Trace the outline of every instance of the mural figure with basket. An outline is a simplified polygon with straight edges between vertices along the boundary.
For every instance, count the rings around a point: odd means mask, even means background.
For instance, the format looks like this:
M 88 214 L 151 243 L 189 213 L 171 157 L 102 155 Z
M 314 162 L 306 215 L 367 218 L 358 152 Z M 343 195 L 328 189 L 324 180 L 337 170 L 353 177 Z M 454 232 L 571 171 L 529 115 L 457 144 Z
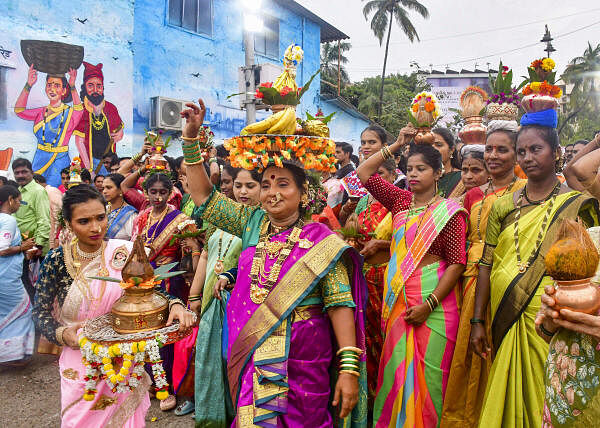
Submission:
M 27 81 L 15 103 L 15 114 L 22 119 L 34 122 L 33 131 L 37 141 L 37 146 L 32 163 L 34 172 L 43 175 L 51 186 L 58 187 L 61 183 L 61 170 L 70 166 L 69 149 L 69 141 L 83 114 L 83 107 L 78 94 L 74 87 L 78 69 L 81 64 L 83 57 L 83 47 L 54 42 L 30 40 L 24 40 L 21 44 L 23 56 L 29 67 Z M 46 106 L 28 109 L 27 104 L 31 89 L 36 83 L 38 79 L 38 72 L 47 73 L 45 91 L 50 103 Z M 69 79 L 65 78 L 65 73 L 69 74 Z M 72 101 L 73 105 L 66 104 Z

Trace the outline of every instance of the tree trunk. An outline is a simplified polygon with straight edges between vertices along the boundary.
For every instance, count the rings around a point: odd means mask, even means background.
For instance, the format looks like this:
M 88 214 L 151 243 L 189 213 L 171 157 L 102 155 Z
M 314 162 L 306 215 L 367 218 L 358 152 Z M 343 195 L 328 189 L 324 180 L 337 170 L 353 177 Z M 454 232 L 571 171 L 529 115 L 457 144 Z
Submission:
M 381 121 L 382 109 L 384 89 L 384 84 L 386 68 L 391 33 L 393 17 L 393 13 L 394 12 L 390 11 L 390 19 L 387 38 L 385 54 L 384 58 L 383 69 L 381 80 L 380 93 L 378 107 L 378 121 Z

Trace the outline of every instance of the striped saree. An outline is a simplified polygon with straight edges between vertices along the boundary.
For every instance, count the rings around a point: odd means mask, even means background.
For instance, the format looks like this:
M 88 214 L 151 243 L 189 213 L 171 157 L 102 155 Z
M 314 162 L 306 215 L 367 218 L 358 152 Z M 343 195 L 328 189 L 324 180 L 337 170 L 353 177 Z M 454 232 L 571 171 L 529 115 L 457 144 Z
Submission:
M 444 260 L 419 268 L 419 264 L 436 238 L 450 219 L 462 210 L 458 204 L 449 200 L 442 200 L 426 210 L 418 209 L 416 215 L 408 217 L 409 211 L 402 211 L 394 216 L 394 234 L 392 242 L 392 256 L 386 271 L 382 320 L 382 326 L 385 336 L 378 377 L 377 394 L 374 409 L 374 423 L 377 428 L 392 427 L 438 427 L 442 409 L 442 402 L 448 377 L 459 321 L 456 293 L 452 291 L 430 315 L 425 323 L 418 325 L 408 324 L 403 320 L 407 308 L 423 303 L 425 299 L 437 286 L 448 265 Z
M 489 218 L 483 260 L 489 261 L 493 251 L 493 260 L 490 281 L 490 304 L 492 320 L 492 333 L 495 355 L 489 377 L 479 423 L 480 428 L 541 427 L 544 404 L 544 363 L 548 354 L 548 344 L 536 334 L 534 323 L 535 317 L 540 307 L 540 297 L 545 286 L 552 283 L 552 279 L 545 275 L 544 256 L 554 241 L 563 219 L 574 219 L 579 216 L 589 225 L 598 223 L 597 201 L 592 201 L 578 192 L 571 191 L 557 196 L 540 246 L 530 267 L 523 273 L 518 271 L 514 237 L 515 230 L 514 223 L 516 213 L 514 195 L 506 195 L 495 203 Z M 537 235 L 542 227 L 544 216 L 550 201 L 541 204 L 523 207 L 519 223 L 519 245 L 523 259 L 527 260 L 535 249 Z

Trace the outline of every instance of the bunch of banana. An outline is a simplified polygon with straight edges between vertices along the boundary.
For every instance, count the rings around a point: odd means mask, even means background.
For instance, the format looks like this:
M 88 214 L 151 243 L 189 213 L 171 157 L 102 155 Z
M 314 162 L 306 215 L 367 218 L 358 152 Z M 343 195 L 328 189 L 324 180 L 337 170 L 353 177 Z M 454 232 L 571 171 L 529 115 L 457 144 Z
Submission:
M 283 114 L 280 118 L 267 132 L 267 134 L 282 135 L 294 135 L 296 128 L 296 118 L 295 109 L 288 107 L 283 110 Z
M 264 120 L 249 125 L 242 129 L 241 135 L 245 135 L 264 134 L 284 116 L 285 110 L 284 110 L 270 116 Z

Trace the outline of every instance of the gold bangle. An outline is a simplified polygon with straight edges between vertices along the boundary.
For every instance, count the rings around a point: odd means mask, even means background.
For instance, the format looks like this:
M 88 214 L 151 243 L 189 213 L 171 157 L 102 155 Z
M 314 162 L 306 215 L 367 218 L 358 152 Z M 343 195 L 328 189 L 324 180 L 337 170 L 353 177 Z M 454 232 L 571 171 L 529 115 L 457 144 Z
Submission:
M 342 348 L 337 351 L 336 355 L 340 355 L 343 351 L 353 351 L 357 353 L 358 353 L 359 356 L 362 355 L 363 351 L 359 348 L 351 346 L 347 346 Z
M 191 165 L 195 165 L 202 164 L 204 162 L 201 158 L 201 160 L 195 161 L 189 162 L 191 161 L 185 160 L 185 164 L 191 166 Z
M 439 300 L 436 295 L 432 292 L 430 295 L 430 297 L 432 297 L 436 302 L 437 306 L 441 305 L 440 304 Z
M 64 346 L 66 345 L 63 338 L 64 332 L 67 328 L 66 326 L 59 326 L 55 331 L 56 339 L 59 345 Z
M 343 373 L 347 373 L 353 375 L 357 377 L 360 377 L 360 373 L 355 371 L 347 370 L 340 370 L 339 374 Z
M 182 136 L 180 137 L 183 141 L 190 142 L 195 142 L 199 141 L 199 137 L 198 136 L 194 137 L 186 137 Z

